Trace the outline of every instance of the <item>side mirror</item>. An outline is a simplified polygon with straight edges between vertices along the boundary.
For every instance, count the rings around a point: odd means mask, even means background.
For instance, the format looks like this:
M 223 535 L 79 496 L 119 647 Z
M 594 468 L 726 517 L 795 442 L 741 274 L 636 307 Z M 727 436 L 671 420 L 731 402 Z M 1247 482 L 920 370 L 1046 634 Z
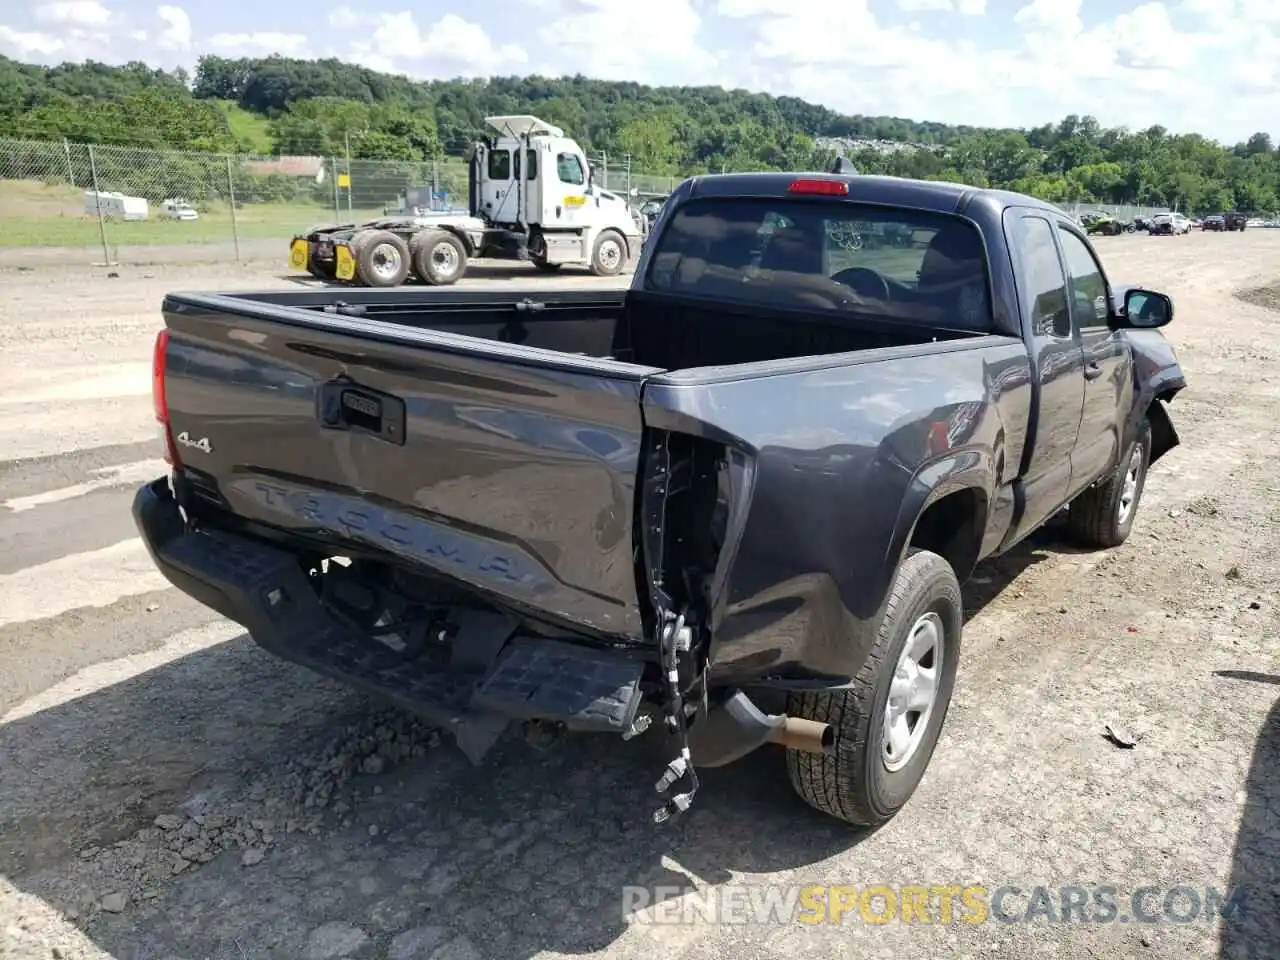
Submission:
M 1152 329 L 1166 326 L 1173 318 L 1174 308 L 1172 299 L 1166 295 L 1152 291 L 1140 289 L 1131 289 L 1126 292 L 1124 299 L 1124 315 L 1121 319 L 1121 326 L 1136 329 Z

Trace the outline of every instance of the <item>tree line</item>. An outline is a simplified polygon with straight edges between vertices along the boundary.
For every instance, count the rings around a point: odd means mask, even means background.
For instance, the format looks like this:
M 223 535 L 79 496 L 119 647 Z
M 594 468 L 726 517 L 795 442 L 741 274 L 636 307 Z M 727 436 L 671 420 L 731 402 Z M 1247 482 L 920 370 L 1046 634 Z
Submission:
M 192 76 L 136 63 L 114 66 L 91 62 L 50 67 L 24 65 L 0 56 L 0 136 L 196 151 L 324 155 L 367 160 L 421 161 L 461 154 L 476 137 L 485 135 L 485 115 L 532 113 L 561 126 L 591 153 L 630 158 L 635 171 L 674 176 L 729 170 L 823 169 L 832 161 L 835 140 L 861 171 L 1002 187 L 1058 202 L 1163 205 L 1197 213 L 1230 209 L 1269 213 L 1280 207 L 1280 153 L 1265 132 L 1231 146 L 1194 134 L 1173 134 L 1159 125 L 1138 131 L 1102 127 L 1094 117 L 1074 115 L 1030 129 L 986 129 L 879 116 L 847 115 L 795 98 L 708 87 L 656 87 L 578 77 L 517 77 L 421 82 L 334 60 L 238 59 L 204 56 Z M 257 136 L 249 137 L 233 123 L 232 109 L 258 123 Z M 873 141 L 895 141 L 915 148 L 887 151 Z

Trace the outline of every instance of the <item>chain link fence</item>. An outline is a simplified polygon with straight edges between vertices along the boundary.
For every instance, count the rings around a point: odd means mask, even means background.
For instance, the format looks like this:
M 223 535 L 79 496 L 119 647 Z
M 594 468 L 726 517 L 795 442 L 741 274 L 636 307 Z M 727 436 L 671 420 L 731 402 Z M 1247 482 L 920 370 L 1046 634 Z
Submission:
M 1070 215 L 1077 218 L 1087 214 L 1105 214 L 1122 221 L 1131 221 L 1138 217 L 1149 218 L 1162 213 L 1170 213 L 1170 208 L 1166 206 L 1114 205 L 1091 203 L 1077 203 L 1075 204 L 1060 204 L 1061 208 Z
M 440 212 L 466 207 L 467 165 L 460 157 L 431 162 L 365 161 L 329 156 L 273 157 L 165 151 L 59 142 L 0 140 L 0 264 L 84 262 L 86 252 L 100 264 L 277 259 L 291 236 L 322 223 L 359 221 L 411 206 Z
M 281 157 L 214 154 L 0 138 L 0 265 L 23 265 L 36 262 L 161 263 L 178 261 L 267 260 L 283 258 L 288 238 L 322 223 L 359 221 L 408 207 L 431 211 L 459 210 L 467 206 L 467 162 L 458 156 L 429 162 L 369 161 L 322 155 Z M 637 172 L 628 156 L 601 154 L 588 158 L 602 187 L 637 199 L 670 193 L 683 177 Z M 1063 206 L 1072 216 L 1102 210 L 1122 219 L 1153 215 L 1164 208 L 1080 204 Z

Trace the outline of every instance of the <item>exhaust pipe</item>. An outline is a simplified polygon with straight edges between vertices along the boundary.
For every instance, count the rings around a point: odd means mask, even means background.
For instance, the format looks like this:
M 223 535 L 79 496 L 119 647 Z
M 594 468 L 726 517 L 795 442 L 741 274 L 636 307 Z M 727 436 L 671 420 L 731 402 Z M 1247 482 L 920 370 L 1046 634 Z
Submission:
M 811 753 L 831 753 L 834 749 L 834 729 L 830 724 L 779 714 L 764 714 L 742 691 L 735 691 L 719 707 L 700 717 L 689 732 L 692 754 L 700 767 L 719 767 L 735 761 L 766 743 L 772 743 Z
M 773 728 L 768 741 L 788 748 L 816 754 L 830 754 L 834 748 L 834 728 L 830 725 L 807 719 L 787 715 L 781 724 Z

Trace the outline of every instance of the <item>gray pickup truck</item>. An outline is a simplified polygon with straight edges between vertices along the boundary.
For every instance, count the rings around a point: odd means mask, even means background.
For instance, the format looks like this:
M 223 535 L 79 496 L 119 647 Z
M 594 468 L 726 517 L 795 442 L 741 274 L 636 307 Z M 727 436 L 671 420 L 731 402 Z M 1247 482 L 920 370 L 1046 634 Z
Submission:
M 792 785 L 811 806 L 856 825 L 885 822 L 911 797 L 936 746 L 955 684 L 963 618 L 960 584 L 980 560 L 1005 552 L 1065 508 L 1067 528 L 1085 545 L 1114 548 L 1129 536 L 1150 465 L 1179 443 L 1165 406 L 1186 384 L 1173 351 L 1157 329 L 1172 320 L 1173 302 L 1156 291 L 1112 285 L 1083 231 L 1058 209 L 1025 196 L 933 182 L 832 173 L 705 176 L 683 182 L 664 207 L 627 292 L 563 292 L 531 284 L 518 292 L 344 289 L 168 295 L 154 354 L 154 401 L 172 471 L 137 491 L 133 515 L 157 567 L 180 589 L 240 624 L 269 652 L 400 704 L 448 729 L 475 763 L 514 721 L 537 743 L 563 730 L 667 737 L 673 759 L 659 777 L 656 822 L 689 808 L 701 768 L 726 764 L 765 744 L 781 744 Z

